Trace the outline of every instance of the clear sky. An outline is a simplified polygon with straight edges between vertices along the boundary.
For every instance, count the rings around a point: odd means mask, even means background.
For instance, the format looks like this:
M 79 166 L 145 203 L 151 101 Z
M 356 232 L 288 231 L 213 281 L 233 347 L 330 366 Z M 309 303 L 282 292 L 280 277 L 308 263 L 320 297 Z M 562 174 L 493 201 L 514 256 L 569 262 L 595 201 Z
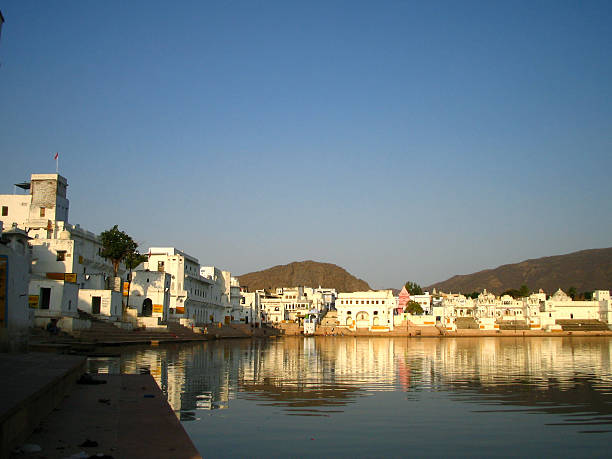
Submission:
M 60 152 L 60 173 L 69 179 L 70 220 L 98 233 L 116 223 L 144 246 L 176 246 L 199 258 L 201 264 L 218 266 L 240 274 L 294 261 L 310 259 L 338 264 L 376 288 L 399 287 L 408 279 L 426 285 L 449 277 L 526 259 L 612 245 L 612 1 L 407 2 L 311 1 L 44 1 L 0 0 L 5 20 L 0 45 L 0 193 L 13 193 L 13 183 L 27 179 L 30 173 L 55 172 L 54 152 Z

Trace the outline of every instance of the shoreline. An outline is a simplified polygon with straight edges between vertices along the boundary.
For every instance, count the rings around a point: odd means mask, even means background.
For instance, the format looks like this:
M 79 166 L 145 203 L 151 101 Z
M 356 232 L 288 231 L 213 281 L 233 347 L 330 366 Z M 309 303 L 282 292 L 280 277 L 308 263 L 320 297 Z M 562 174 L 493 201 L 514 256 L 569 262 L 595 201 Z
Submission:
M 276 339 L 284 337 L 304 337 L 303 329 L 292 324 L 283 324 L 277 327 L 255 328 L 249 333 L 242 329 L 237 329 L 229 327 L 216 330 L 216 333 L 200 334 L 193 333 L 192 336 L 160 336 L 146 337 L 135 335 L 131 331 L 118 338 L 112 339 L 82 340 L 77 337 L 34 336 L 28 345 L 29 352 L 46 352 L 64 354 L 90 355 L 97 348 L 111 348 L 125 346 L 141 346 L 156 347 L 161 345 L 215 341 L 227 339 Z M 353 331 L 343 328 L 328 326 L 318 326 L 313 337 L 339 337 L 412 338 L 506 338 L 510 337 L 519 338 L 544 337 L 612 337 L 612 330 L 604 331 L 557 331 L 549 332 L 538 330 L 479 330 L 469 329 L 453 331 L 441 331 L 437 328 L 427 327 L 412 327 L 386 332 L 376 332 L 364 330 Z
M 526 338 L 531 337 L 569 337 L 574 336 L 597 337 L 612 337 L 612 330 L 600 331 L 553 331 L 549 332 L 541 330 L 482 330 L 468 329 L 452 331 L 440 330 L 434 327 L 425 327 L 411 326 L 386 332 L 377 332 L 365 330 L 352 331 L 342 327 L 321 325 L 316 328 L 314 336 L 367 337 L 386 337 L 390 338 L 394 337 L 411 338 L 455 338 L 468 337 L 472 338 L 489 337 L 522 337 Z M 302 329 L 291 324 L 283 324 L 278 328 L 283 331 L 282 336 L 303 336 Z

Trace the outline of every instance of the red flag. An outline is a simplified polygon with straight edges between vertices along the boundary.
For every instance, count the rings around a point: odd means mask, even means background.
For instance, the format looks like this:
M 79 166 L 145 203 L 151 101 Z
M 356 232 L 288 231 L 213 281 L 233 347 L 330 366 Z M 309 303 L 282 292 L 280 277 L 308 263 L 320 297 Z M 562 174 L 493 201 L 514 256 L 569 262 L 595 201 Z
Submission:
M 55 156 L 54 157 L 55 160 L 57 160 L 59 155 L 60 154 L 56 152 Z

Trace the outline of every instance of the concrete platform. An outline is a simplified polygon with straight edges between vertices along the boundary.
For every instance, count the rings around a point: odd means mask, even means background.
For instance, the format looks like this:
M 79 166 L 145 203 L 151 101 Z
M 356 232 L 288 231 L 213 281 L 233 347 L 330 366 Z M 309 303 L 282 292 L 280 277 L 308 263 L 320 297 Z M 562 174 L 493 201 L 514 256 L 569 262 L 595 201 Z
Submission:
M 150 375 L 92 375 L 97 380 L 105 380 L 107 384 L 91 385 L 77 385 L 56 409 L 44 419 L 34 433 L 27 439 L 27 443 L 41 446 L 40 452 L 12 454 L 12 458 L 44 458 L 52 459 L 67 458 L 80 452 L 82 457 L 105 455 L 114 458 L 201 458 L 155 381 Z
M 39 424 L 41 420 L 53 410 L 63 399 L 73 386 L 75 380 L 85 371 L 85 358 L 80 356 L 57 355 L 45 353 L 9 354 L 1 353 L 0 359 L 0 458 L 6 458 L 13 447 L 23 442 Z

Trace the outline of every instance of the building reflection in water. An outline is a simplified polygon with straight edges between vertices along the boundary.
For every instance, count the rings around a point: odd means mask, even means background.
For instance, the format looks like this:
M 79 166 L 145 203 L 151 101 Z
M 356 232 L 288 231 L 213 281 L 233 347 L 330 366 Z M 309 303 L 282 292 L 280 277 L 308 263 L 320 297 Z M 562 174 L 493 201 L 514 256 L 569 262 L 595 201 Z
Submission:
M 389 391 L 445 391 L 460 399 L 558 413 L 591 413 L 575 418 L 572 422 L 612 424 L 612 375 L 610 359 L 612 340 L 605 338 L 422 338 L 287 338 L 277 340 L 230 340 L 123 350 L 120 358 L 97 358 L 89 360 L 89 371 L 104 373 L 133 373 L 150 372 L 168 398 L 170 404 L 183 421 L 195 419 L 197 410 L 226 409 L 236 397 L 282 408 L 286 415 L 328 416 L 372 392 Z

